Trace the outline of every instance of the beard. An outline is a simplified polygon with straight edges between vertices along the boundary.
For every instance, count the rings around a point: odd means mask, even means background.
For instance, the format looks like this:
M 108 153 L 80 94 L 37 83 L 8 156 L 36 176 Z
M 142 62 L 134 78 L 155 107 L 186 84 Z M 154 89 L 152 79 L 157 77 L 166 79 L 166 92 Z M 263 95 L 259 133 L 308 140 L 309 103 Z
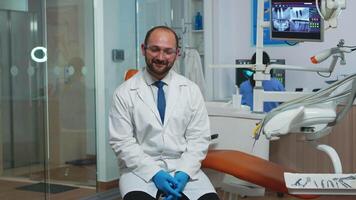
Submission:
M 170 70 L 173 66 L 175 61 L 175 59 L 171 62 L 170 62 L 166 60 L 161 60 L 154 58 L 153 57 L 150 61 L 146 56 L 145 60 L 147 67 L 147 71 L 153 76 L 158 79 L 162 79 L 165 75 L 167 75 Z

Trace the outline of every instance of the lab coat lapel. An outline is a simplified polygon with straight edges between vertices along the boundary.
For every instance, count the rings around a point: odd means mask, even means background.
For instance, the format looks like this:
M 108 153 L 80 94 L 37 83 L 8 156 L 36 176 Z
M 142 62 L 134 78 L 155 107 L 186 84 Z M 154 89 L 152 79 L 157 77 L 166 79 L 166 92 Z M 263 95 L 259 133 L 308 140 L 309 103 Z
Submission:
M 144 104 L 146 104 L 154 114 L 159 122 L 161 123 L 161 121 L 159 113 L 155 102 L 153 97 L 151 89 L 146 83 L 144 80 L 144 78 L 142 76 L 136 80 L 135 85 L 134 87 L 133 85 L 133 89 L 136 88 L 137 92 L 137 94 Z
M 166 106 L 165 119 L 164 126 L 166 126 L 169 122 L 169 120 L 173 111 L 176 106 L 177 102 L 179 101 L 180 93 L 180 87 L 184 84 L 186 84 L 181 80 L 180 80 L 178 75 L 173 72 L 171 82 L 169 86 L 169 90 L 167 95 L 166 98 L 167 105 Z

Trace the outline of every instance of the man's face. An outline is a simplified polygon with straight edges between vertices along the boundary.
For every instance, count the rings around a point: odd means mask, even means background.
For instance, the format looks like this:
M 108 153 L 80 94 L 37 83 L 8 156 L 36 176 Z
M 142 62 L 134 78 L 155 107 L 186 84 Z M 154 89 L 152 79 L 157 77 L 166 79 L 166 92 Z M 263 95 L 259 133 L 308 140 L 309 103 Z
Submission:
M 145 59 L 147 66 L 147 71 L 158 80 L 162 79 L 169 71 L 173 66 L 175 61 L 178 56 L 179 51 L 176 46 L 176 40 L 174 34 L 167 30 L 161 29 L 155 29 L 151 34 L 145 47 L 144 43 L 141 47 L 142 52 L 145 57 Z

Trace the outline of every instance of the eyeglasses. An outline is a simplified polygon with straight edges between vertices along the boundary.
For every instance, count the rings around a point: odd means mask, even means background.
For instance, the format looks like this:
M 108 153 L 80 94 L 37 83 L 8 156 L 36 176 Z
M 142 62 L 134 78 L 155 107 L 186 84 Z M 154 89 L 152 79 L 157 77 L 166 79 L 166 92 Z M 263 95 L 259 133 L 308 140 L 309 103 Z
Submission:
M 146 47 L 145 45 L 145 49 L 149 51 L 153 56 L 157 56 L 162 51 L 164 56 L 169 57 L 174 56 L 176 53 L 177 55 L 178 49 L 174 48 L 165 48 L 161 49 L 160 47 L 156 46 L 151 46 L 147 45 Z

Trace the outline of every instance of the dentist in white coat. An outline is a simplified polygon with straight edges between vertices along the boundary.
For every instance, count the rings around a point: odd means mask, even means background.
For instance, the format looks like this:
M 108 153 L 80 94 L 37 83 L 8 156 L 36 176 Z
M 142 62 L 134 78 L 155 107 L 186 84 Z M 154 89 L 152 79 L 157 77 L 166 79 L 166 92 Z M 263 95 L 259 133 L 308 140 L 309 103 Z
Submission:
M 121 194 L 124 200 L 152 200 L 162 198 L 166 199 L 195 200 L 214 200 L 219 199 L 210 181 L 201 169 L 201 161 L 205 158 L 210 141 L 210 133 L 209 120 L 202 95 L 197 85 L 186 78 L 170 70 L 179 54 L 178 37 L 172 29 L 164 26 L 157 26 L 148 31 L 144 43 L 141 47 L 147 66 L 134 76 L 119 86 L 115 91 L 111 110 L 109 116 L 109 123 L 110 143 L 119 160 L 121 175 L 119 185 Z

